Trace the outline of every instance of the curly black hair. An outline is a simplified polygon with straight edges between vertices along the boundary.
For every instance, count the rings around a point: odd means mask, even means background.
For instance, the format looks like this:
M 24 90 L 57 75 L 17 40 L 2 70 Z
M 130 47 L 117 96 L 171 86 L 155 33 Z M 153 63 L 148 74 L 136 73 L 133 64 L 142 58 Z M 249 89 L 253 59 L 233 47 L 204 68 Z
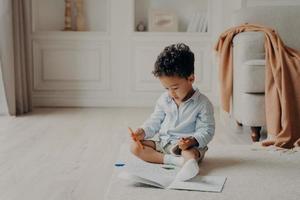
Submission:
M 177 43 L 179 44 L 173 44 L 164 48 L 164 49 L 159 55 L 156 60 L 153 73 L 155 77 L 168 76 L 176 76 L 187 79 L 190 75 L 194 74 L 194 54 L 186 44 L 182 43 Z

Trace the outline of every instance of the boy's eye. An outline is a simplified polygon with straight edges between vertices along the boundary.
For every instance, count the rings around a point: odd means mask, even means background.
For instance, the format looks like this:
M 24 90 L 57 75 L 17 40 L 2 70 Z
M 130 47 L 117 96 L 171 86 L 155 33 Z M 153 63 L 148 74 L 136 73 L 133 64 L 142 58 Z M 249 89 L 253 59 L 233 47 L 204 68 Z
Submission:
M 171 90 L 169 89 L 173 90 L 177 90 L 179 88 L 164 88 L 167 90 Z

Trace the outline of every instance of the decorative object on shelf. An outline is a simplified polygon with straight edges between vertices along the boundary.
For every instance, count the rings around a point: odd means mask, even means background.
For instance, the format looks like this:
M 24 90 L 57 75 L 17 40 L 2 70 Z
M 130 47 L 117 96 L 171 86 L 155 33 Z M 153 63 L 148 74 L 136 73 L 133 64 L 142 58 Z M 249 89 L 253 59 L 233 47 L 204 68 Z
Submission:
M 144 22 L 142 21 L 138 23 L 136 27 L 136 31 L 137 31 L 141 32 L 146 31 L 146 26 Z
M 72 0 L 65 0 L 65 14 L 64 18 L 65 16 L 64 23 L 64 31 L 72 31 L 72 7 L 71 3 L 72 5 Z
M 76 30 L 79 31 L 85 31 L 87 30 L 85 22 L 83 7 L 83 0 L 76 0 L 76 8 L 77 12 L 76 19 Z
M 177 32 L 178 30 L 178 18 L 177 16 L 173 11 L 163 10 L 149 9 L 149 31 L 153 32 L 157 31 L 158 32 Z

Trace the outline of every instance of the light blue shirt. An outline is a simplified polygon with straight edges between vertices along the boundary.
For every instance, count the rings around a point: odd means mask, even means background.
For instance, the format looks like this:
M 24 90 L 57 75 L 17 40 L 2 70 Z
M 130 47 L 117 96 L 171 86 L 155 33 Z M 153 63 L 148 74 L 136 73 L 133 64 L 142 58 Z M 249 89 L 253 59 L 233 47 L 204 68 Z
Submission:
M 213 137 L 215 129 L 215 123 L 212 104 L 206 96 L 200 93 L 198 89 L 195 89 L 194 95 L 184 102 L 182 102 L 178 108 L 176 104 L 173 99 L 169 96 L 167 92 L 163 93 L 157 101 L 154 112 L 151 115 L 145 122 L 142 126 L 145 132 L 145 139 L 148 139 L 152 137 L 157 133 L 158 133 L 162 145 L 164 146 L 170 142 L 172 144 L 177 143 L 180 138 L 183 137 L 193 136 L 197 141 L 200 148 L 204 147 L 210 142 Z

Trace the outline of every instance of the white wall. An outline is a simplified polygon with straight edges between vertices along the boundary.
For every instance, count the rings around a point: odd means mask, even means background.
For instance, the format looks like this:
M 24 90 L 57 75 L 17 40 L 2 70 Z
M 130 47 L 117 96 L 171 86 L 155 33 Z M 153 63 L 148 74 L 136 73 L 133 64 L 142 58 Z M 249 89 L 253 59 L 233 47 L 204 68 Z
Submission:
M 254 5 L 263 1 L 270 4 L 281 2 L 295 2 L 295 0 L 209 0 L 211 28 L 208 34 L 178 33 L 173 34 L 141 33 L 133 32 L 135 22 L 143 18 L 146 11 L 145 7 L 149 7 L 150 0 L 145 0 L 143 6 L 138 2 L 139 11 L 134 19 L 134 9 L 133 0 L 90 0 L 85 2 L 94 2 L 94 8 L 102 7 L 100 11 L 107 17 L 98 17 L 97 12 L 92 12 L 96 23 L 99 27 L 95 25 L 87 32 L 78 33 L 72 32 L 62 32 L 61 23 L 51 25 L 59 19 L 62 23 L 61 16 L 48 20 L 48 14 L 52 12 L 50 7 L 56 8 L 58 2 L 63 3 L 59 0 L 33 0 L 33 32 L 31 36 L 33 47 L 33 105 L 38 106 L 153 106 L 155 100 L 163 90 L 157 81 L 151 75 L 153 61 L 163 46 L 180 41 L 189 44 L 196 53 L 198 62 L 199 77 L 197 85 L 211 98 L 215 105 L 218 105 L 218 70 L 213 52 L 213 48 L 221 32 L 231 26 L 231 20 L 232 12 L 246 5 Z M 181 0 L 164 0 L 164 2 L 171 2 L 185 3 Z M 157 0 L 151 0 L 153 6 L 163 1 Z M 91 57 L 88 62 L 82 58 Z M 52 8 L 56 13 L 63 12 Z M 202 2 L 199 0 L 189 0 L 193 2 Z M 1 2 L 10 2 L 7 0 L 1 0 Z
M 166 45 L 179 42 L 188 43 L 196 56 L 195 71 L 197 76 L 196 86 L 214 102 L 216 94 L 214 87 L 216 81 L 212 57 L 212 36 L 216 27 L 209 27 L 209 32 L 203 33 L 177 32 L 173 33 L 165 32 L 156 33 L 152 32 L 134 32 L 134 0 L 89 0 L 85 2 L 93 2 L 95 7 L 106 7 L 105 1 L 109 4 L 106 10 L 107 18 L 102 19 L 101 23 L 105 29 L 91 29 L 87 32 L 72 32 L 60 31 L 64 28 L 58 22 L 54 27 L 52 23 L 56 22 L 56 17 L 51 20 L 46 17 L 42 11 L 47 10 L 47 17 L 50 11 L 60 13 L 55 8 L 59 0 L 33 0 L 33 32 L 31 37 L 33 45 L 33 105 L 38 106 L 153 106 L 157 98 L 164 90 L 151 73 L 156 57 Z M 212 11 L 207 7 L 207 2 L 215 2 L 213 8 L 223 0 L 189 0 L 188 2 L 197 8 Z M 182 9 L 178 16 L 184 11 L 188 14 L 191 9 L 190 4 L 186 4 L 181 0 L 176 0 Z M 222 17 L 214 10 L 209 13 L 209 20 Z M 163 0 L 172 8 L 174 0 Z M 159 4 L 160 0 L 151 0 L 153 6 Z M 137 13 L 141 17 L 145 16 L 145 11 Z M 143 5 L 138 4 L 139 9 L 145 10 Z M 97 13 L 93 16 L 98 19 Z M 143 3 L 148 4 L 148 0 Z M 82 59 L 87 57 L 91 59 Z
M 231 25 L 232 18 L 231 17 L 233 12 L 236 10 L 240 9 L 242 4 L 242 0 L 227 0 L 225 4 L 224 2 L 223 9 L 224 10 L 222 20 L 223 18 L 223 23 L 222 29 L 224 30 L 230 27 Z

